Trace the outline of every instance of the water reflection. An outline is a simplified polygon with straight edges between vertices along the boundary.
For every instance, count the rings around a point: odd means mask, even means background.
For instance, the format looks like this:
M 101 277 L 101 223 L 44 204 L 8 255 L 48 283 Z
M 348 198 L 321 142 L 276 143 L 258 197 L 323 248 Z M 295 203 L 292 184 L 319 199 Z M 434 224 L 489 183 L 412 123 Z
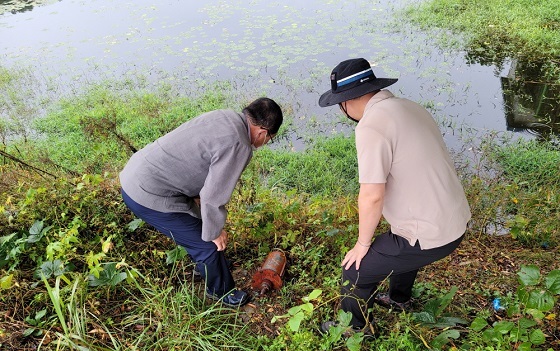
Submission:
M 559 67 L 551 67 L 550 64 L 525 62 L 521 60 L 513 60 L 507 76 L 501 78 L 505 115 L 508 131 L 527 131 L 543 140 L 549 140 L 551 136 L 560 134 L 560 84 L 551 82 L 543 81 L 543 77 L 549 76 L 551 71 L 557 71 Z

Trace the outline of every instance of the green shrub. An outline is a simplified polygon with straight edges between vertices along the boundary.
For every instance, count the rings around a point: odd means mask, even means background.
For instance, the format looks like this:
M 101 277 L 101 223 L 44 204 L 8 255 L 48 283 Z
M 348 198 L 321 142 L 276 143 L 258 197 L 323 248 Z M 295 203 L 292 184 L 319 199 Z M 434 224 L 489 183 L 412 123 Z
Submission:
M 523 57 L 531 60 L 556 59 L 560 54 L 560 38 L 558 31 L 560 24 L 560 13 L 557 0 L 541 0 L 536 3 L 531 0 L 507 1 L 496 0 L 486 1 L 454 0 L 433 0 L 410 6 L 404 13 L 404 18 L 411 20 L 425 28 L 431 28 L 438 27 L 444 29 L 441 36 L 448 37 L 447 29 L 464 37 L 464 45 L 471 56 L 477 57 L 483 61 L 489 60 L 495 63 L 501 63 L 508 57 Z

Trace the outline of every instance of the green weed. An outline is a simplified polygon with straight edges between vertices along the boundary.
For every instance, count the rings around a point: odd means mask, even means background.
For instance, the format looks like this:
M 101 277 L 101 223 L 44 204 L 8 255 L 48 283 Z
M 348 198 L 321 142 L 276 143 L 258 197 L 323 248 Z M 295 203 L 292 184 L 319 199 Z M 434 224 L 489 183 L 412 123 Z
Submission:
M 273 188 L 277 187 L 286 191 L 294 189 L 300 193 L 329 196 L 341 196 L 357 194 L 359 184 L 357 180 L 357 161 L 354 138 L 340 135 L 329 138 L 317 138 L 309 148 L 302 152 L 262 150 L 258 155 L 255 161 L 263 172 L 263 177 L 268 187 Z
M 474 319 L 470 327 L 474 335 L 470 335 L 471 343 L 493 345 L 500 345 L 505 349 L 516 346 L 518 350 L 531 350 L 545 343 L 546 336 L 539 326 L 554 318 L 551 314 L 545 315 L 553 309 L 560 294 L 560 270 L 554 270 L 542 277 L 538 266 L 523 266 L 518 274 L 519 278 L 519 285 L 516 296 L 507 303 L 507 319 L 500 320 L 489 324 L 487 318 L 479 316 Z
M 239 311 L 222 306 L 219 302 L 215 302 L 199 297 L 202 293 L 203 284 L 198 287 L 187 281 L 180 281 L 177 286 L 163 286 L 146 281 L 147 285 L 142 286 L 136 285 L 137 289 L 129 294 L 130 298 L 126 303 L 131 312 L 121 321 L 121 328 L 129 331 L 122 341 L 138 350 L 168 350 L 172 349 L 191 350 L 223 350 L 224 346 L 237 350 L 254 350 L 254 336 L 249 332 L 247 323 L 242 319 L 242 315 Z
M 432 0 L 418 5 L 410 6 L 404 14 L 405 18 L 414 22 L 426 29 L 437 27 L 443 29 L 441 37 L 448 37 L 446 31 L 450 30 L 462 38 L 464 44 L 471 57 L 483 62 L 501 63 L 508 57 L 516 58 L 520 57 L 532 61 L 537 60 L 544 61 L 551 59 L 555 60 L 560 54 L 560 37 L 557 32 L 560 25 L 560 14 L 556 0 L 547 0 L 539 1 L 537 6 L 532 0 L 510 1 L 502 1 L 498 0 L 478 2 L 466 0 Z

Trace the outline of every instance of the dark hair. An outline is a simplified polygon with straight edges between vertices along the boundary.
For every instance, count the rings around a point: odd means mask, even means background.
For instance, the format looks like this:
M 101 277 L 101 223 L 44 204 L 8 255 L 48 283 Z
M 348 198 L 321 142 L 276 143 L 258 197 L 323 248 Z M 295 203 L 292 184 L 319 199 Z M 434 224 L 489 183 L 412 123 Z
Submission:
M 280 106 L 276 102 L 269 98 L 261 97 L 251 103 L 241 111 L 250 119 L 252 124 L 262 127 L 267 130 L 272 134 L 276 134 L 278 131 L 283 121 L 283 115 Z

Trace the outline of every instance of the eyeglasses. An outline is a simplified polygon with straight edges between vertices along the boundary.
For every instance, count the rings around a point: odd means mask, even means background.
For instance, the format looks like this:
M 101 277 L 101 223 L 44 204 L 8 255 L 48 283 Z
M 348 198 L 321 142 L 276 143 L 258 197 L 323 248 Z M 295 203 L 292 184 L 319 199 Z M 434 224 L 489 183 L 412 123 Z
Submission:
M 269 141 L 271 144 L 274 143 L 273 135 L 271 134 L 269 130 L 265 130 L 267 131 L 267 136 L 269 137 Z

